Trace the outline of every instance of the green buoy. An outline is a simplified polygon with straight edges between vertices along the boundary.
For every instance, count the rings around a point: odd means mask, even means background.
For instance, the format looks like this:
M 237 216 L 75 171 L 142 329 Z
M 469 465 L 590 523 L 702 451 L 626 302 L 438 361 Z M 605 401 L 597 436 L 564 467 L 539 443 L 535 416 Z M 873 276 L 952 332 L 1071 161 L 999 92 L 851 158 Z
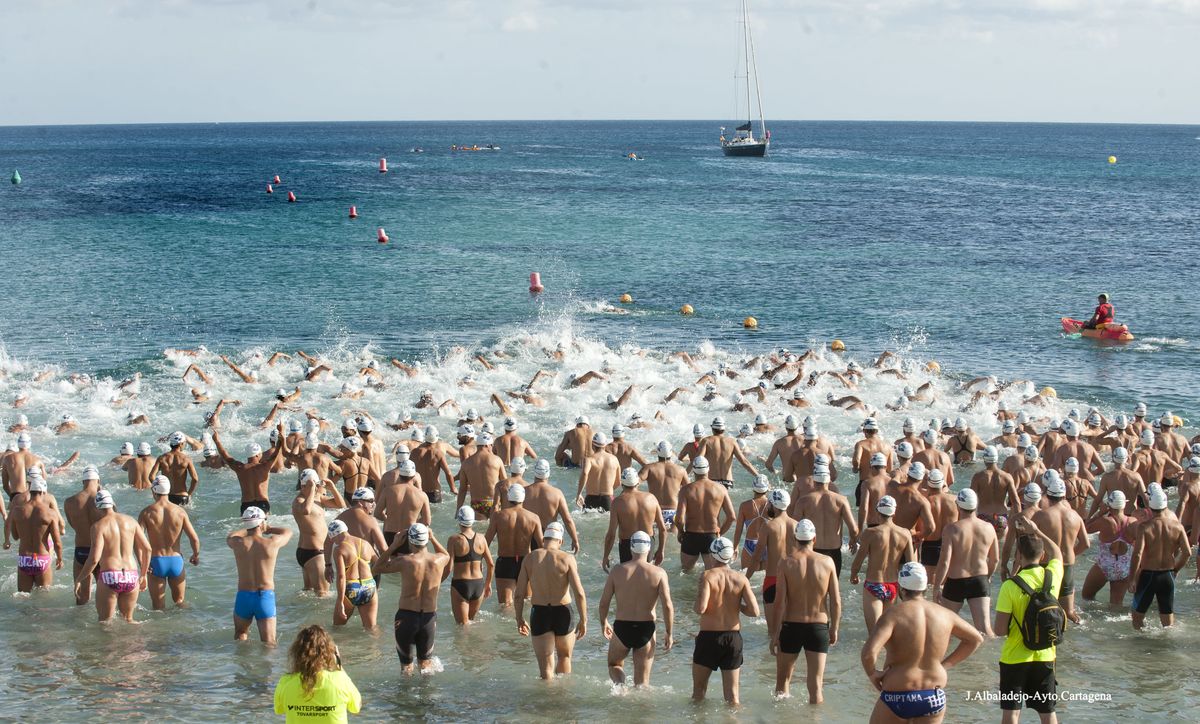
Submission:
M 21 175 L 20 177 L 19 171 L 15 170 L 14 171 L 11 178 L 11 182 L 14 186 L 20 184 L 22 180 Z

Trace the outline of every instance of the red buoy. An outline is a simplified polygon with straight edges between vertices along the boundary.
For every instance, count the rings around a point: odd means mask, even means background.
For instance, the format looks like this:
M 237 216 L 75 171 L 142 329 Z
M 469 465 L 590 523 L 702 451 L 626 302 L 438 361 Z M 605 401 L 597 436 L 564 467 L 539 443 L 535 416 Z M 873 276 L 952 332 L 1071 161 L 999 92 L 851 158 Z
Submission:
M 379 163 L 379 173 L 387 173 L 388 171 L 386 158 L 380 158 Z
M 379 244 L 384 244 L 389 242 L 389 238 L 385 232 L 384 228 L 380 227 L 377 233 L 377 239 Z
M 266 188 L 266 192 L 269 194 L 273 194 L 273 186 L 269 183 Z
M 540 273 L 536 272 L 531 273 L 529 278 L 530 282 L 529 291 L 532 293 L 539 293 L 543 291 L 544 287 L 541 282 Z
M 279 175 L 275 175 L 273 179 L 273 183 L 276 184 L 280 184 L 282 183 L 280 179 Z
M 288 194 L 287 199 L 289 203 L 293 203 L 297 201 L 297 199 L 294 193 L 295 192 L 289 191 Z
M 349 218 L 353 219 L 358 217 L 358 215 L 356 210 L 356 206 L 352 205 L 349 210 Z

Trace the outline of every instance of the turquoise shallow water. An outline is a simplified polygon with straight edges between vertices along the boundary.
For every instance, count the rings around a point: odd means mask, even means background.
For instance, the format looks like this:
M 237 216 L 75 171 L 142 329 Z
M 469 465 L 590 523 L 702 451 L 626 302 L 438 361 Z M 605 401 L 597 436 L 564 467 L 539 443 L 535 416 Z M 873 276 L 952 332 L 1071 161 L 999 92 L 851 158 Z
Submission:
M 617 365 L 613 386 L 564 390 L 561 378 L 547 387 L 547 408 L 518 410 L 532 444 L 545 455 L 577 411 L 588 410 L 605 425 L 617 420 L 599 402 L 631 381 L 650 386 L 631 403 L 646 414 L 661 408 L 669 421 L 631 438 L 644 450 L 663 437 L 679 447 L 691 425 L 727 408 L 696 400 L 660 405 L 661 394 L 698 376 L 680 366 L 638 357 L 633 348 L 684 349 L 734 364 L 744 354 L 841 338 L 861 363 L 885 348 L 900 350 L 916 380 L 921 362 L 936 358 L 947 371 L 939 403 L 917 416 L 954 416 L 965 398 L 952 381 L 982 373 L 1054 385 L 1064 399 L 1054 412 L 1090 402 L 1111 413 L 1138 400 L 1194 418 L 1199 307 L 1194 301 L 1200 128 L 999 124 L 779 123 L 769 159 L 726 160 L 715 150 L 716 123 L 303 124 L 0 129 L 0 168 L 19 167 L 25 182 L 0 188 L 0 282 L 5 404 L 27 391 L 36 450 L 58 460 L 79 449 L 84 462 L 104 462 L 123 440 L 152 440 L 179 427 L 198 437 L 202 420 L 179 379 L 187 360 L 163 358 L 164 347 L 206 345 L 260 371 L 263 386 L 242 385 L 209 354 L 199 364 L 217 375 L 210 392 L 245 401 L 224 418 L 231 450 L 266 438 L 255 429 L 271 391 L 301 374 L 296 363 L 268 369 L 258 355 L 278 349 L 319 351 L 333 362 L 337 378 L 308 388 L 306 401 L 339 418 L 349 406 L 329 399 L 369 356 L 425 359 L 427 374 L 416 380 L 394 377 L 360 404 L 379 417 L 408 410 L 423 387 L 485 410 L 491 391 L 516 388 L 545 363 L 539 348 L 577 341 L 563 373 Z M 27 600 L 16 595 L 12 563 L 0 565 L 0 671 L 51 720 L 102 704 L 115 715 L 221 721 L 266 706 L 283 657 L 229 641 L 230 559 L 221 539 L 238 513 L 234 479 L 225 471 L 205 475 L 194 515 L 204 540 L 203 565 L 192 572 L 192 611 L 140 615 L 138 628 L 97 626 L 92 609 L 74 610 L 65 586 Z M 623 716 L 721 718 L 721 706 L 687 707 L 695 580 L 674 572 L 681 644 L 659 662 L 656 691 L 614 698 L 606 682 L 603 647 L 595 627 L 578 649 L 575 678 L 546 687 L 536 679 L 529 643 L 489 604 L 482 626 L 457 634 L 444 612 L 438 647 L 444 673 L 400 684 L 388 633 L 374 640 L 351 626 L 338 639 L 375 717 L 578 719 Z M 1177 678 L 1197 640 L 1192 616 L 1200 599 L 1190 585 L 1178 596 L 1184 620 L 1177 631 L 1134 637 L 1121 614 L 1096 605 L 1062 660 L 1064 687 L 1115 692 L 1112 705 L 1071 708 L 1071 720 L 1111 719 L 1115 709 L 1169 718 L 1197 695 L 1195 679 Z M 846 586 L 846 637 L 830 658 L 826 708 L 770 700 L 772 669 L 761 624 L 748 623 L 743 718 L 862 719 L 872 697 L 856 659 L 863 638 L 859 592 Z M 1086 316 L 1096 291 L 1108 291 L 1139 340 L 1122 348 L 1060 338 L 1058 316 Z M 329 603 L 301 597 L 290 548 L 280 560 L 283 640 L 305 622 L 329 620 Z M 146 375 L 135 407 L 151 416 L 150 427 L 130 430 L 109 403 L 111 380 L 136 371 Z M 592 615 L 603 579 L 597 556 L 606 521 L 586 516 L 582 562 Z M 954 675 L 959 688 L 994 686 L 997 646 L 993 644 Z M 515 357 L 487 376 L 452 346 L 503 345 Z M 859 418 L 824 408 L 817 413 L 844 455 Z M 94 387 L 31 380 L 46 365 L 100 377 Z M 880 408 L 899 393 L 900 382 L 872 378 L 859 394 Z M 104 471 L 122 509 L 135 514 L 146 501 Z M 80 419 L 82 432 L 56 439 L 48 428 L 66 411 Z M 993 720 L 993 706 L 963 703 L 954 720 Z M 450 143 L 501 144 L 500 153 L 452 153 Z M 78 489 L 76 470 L 50 480 L 60 498 Z M 540 271 L 549 291 L 534 299 L 525 291 L 529 271 Z M 17 716 L 27 706 L 15 695 L 0 705 L 0 717 Z M 996 431 L 986 409 L 968 415 L 983 434 Z M 897 437 L 901 415 L 885 413 L 884 431 Z M 287 482 L 271 495 L 278 511 L 287 509 Z M 618 315 L 611 305 L 626 291 L 637 300 Z M 785 410 L 775 399 L 761 410 L 777 422 Z M 576 480 L 557 470 L 553 482 L 573 491 Z M 277 172 L 285 182 L 269 197 L 264 186 Z M 751 452 L 765 455 L 770 439 L 751 439 Z M 473 390 L 456 384 L 468 372 L 481 378 Z M 748 313 L 761 320 L 758 332 L 740 328 Z M 448 533 L 450 512 L 442 508 L 435 526 Z M 448 432 L 454 421 L 417 415 Z M 689 320 L 675 311 L 686 301 L 698 310 Z M 396 590 L 385 585 L 383 610 L 393 606 Z M 378 226 L 387 228 L 391 244 L 374 243 Z M 392 172 L 375 171 L 381 154 Z

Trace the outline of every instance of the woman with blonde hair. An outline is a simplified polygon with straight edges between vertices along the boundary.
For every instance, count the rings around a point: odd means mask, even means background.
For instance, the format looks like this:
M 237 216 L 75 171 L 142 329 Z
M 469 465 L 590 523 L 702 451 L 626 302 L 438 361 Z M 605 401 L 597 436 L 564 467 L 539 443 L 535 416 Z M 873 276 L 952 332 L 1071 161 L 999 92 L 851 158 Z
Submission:
M 290 671 L 281 678 L 276 687 L 274 697 L 275 714 L 286 714 L 288 724 L 297 722 L 347 723 L 347 712 L 357 714 L 361 707 L 361 696 L 353 682 L 342 669 L 338 650 L 330 634 L 319 625 L 310 625 L 299 632 L 289 651 Z

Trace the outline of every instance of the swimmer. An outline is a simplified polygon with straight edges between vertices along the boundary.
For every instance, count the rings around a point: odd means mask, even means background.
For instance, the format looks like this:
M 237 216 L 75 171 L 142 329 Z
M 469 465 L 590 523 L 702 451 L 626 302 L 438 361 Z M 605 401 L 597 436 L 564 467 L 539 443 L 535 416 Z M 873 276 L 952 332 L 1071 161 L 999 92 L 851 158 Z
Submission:
M 100 489 L 100 481 L 98 472 L 92 465 L 84 469 L 81 491 L 67 498 L 63 503 L 63 513 L 74 532 L 73 575 L 78 580 L 78 573 L 90 553 L 91 527 L 97 516 L 97 510 L 94 504 L 95 498 Z M 92 580 L 88 578 L 80 581 L 80 585 L 76 589 L 76 605 L 85 605 L 90 601 L 92 584 Z M 4 507 L 0 503 L 0 512 Z
M 351 536 L 365 540 L 381 555 L 386 551 L 392 552 L 393 546 L 388 545 L 374 516 L 376 501 L 373 490 L 365 487 L 355 490 L 349 501 L 349 507 L 334 518 L 345 523 Z M 325 560 L 325 576 L 332 583 L 333 573 L 332 566 L 333 562 L 330 553 L 330 541 L 326 538 L 324 550 Z
M 1066 487 L 1066 499 L 1071 508 L 1075 510 L 1081 517 L 1087 514 L 1088 500 L 1097 494 L 1090 477 L 1081 476 L 1079 463 L 1073 456 L 1064 461 L 1062 479 Z
M 1014 419 L 1007 419 L 1002 422 L 1002 429 L 1001 434 L 990 440 L 988 444 L 994 446 L 1013 448 L 1018 447 L 1018 440 L 1017 425 Z
M 525 494 L 524 507 L 538 517 L 543 530 L 552 522 L 560 521 L 572 542 L 572 552 L 577 554 L 580 549 L 579 537 L 571 513 L 570 507 L 563 492 L 549 482 L 551 467 L 548 459 L 538 459 L 534 466 L 533 481 L 524 488 Z M 505 490 L 505 500 L 509 499 Z
M 206 373 L 195 363 L 190 363 L 181 376 L 182 380 L 187 381 L 188 375 L 194 373 L 198 378 L 202 382 L 206 385 L 211 385 L 213 381 L 211 377 Z
M 517 486 L 511 486 L 507 492 L 509 506 L 497 511 L 491 516 L 485 535 L 485 540 L 489 547 L 494 539 L 498 539 L 496 557 L 495 579 L 498 603 L 503 607 L 511 606 L 524 559 L 539 545 L 543 536 L 543 528 L 537 515 L 524 508 L 525 489 Z
M 1165 512 L 1169 503 L 1166 492 L 1157 484 L 1150 484 L 1148 491 L 1148 503 L 1150 518 L 1138 526 L 1131 563 L 1131 576 L 1136 581 L 1132 602 L 1131 620 L 1134 630 L 1141 630 L 1152 600 L 1156 601 L 1161 625 L 1168 628 L 1174 624 L 1174 605 L 1175 579 L 1191 557 L 1191 548 L 1183 527 L 1177 519 Z M 1200 563 L 1196 578 L 1200 581 Z
M 575 642 L 586 635 L 587 611 L 586 596 L 579 576 L 575 557 L 561 550 L 563 531 L 562 526 L 552 522 L 542 535 L 542 547 L 529 553 L 521 568 L 516 584 L 517 590 L 521 592 L 515 603 L 518 632 L 523 636 L 531 636 L 541 678 L 548 681 L 554 675 L 571 674 L 571 659 Z M 524 618 L 525 591 L 530 593 L 532 611 L 529 623 Z M 578 622 L 572 631 L 570 605 L 573 598 L 578 612 Z
M 405 676 L 414 673 L 414 660 L 419 664 L 422 674 L 433 671 L 433 652 L 435 642 L 438 594 L 443 580 L 449 575 L 451 559 L 446 550 L 427 527 L 420 523 L 412 525 L 407 534 L 407 545 L 412 553 L 391 557 L 385 556 L 377 560 L 372 569 L 373 574 L 378 577 L 386 573 L 399 573 L 401 578 L 401 590 L 394 626 L 397 653 Z M 433 551 L 428 550 L 429 545 L 433 546 Z
M 693 440 L 685 443 L 677 457 L 682 462 L 687 462 L 687 471 L 691 473 L 692 461 L 699 454 L 699 445 L 705 436 L 704 429 L 701 425 L 697 424 L 693 426 Z
M 860 475 L 860 487 L 863 476 L 871 466 L 870 460 L 877 453 L 885 456 L 885 464 L 889 469 L 894 465 L 893 450 L 879 434 L 879 425 L 875 418 L 867 417 L 862 424 L 863 439 L 856 441 L 851 456 L 851 470 Z M 861 491 L 856 487 L 856 501 L 861 500 Z
M 943 532 L 948 525 L 958 519 L 959 514 L 954 495 L 949 493 L 940 469 L 927 471 L 924 488 L 919 488 L 928 501 L 932 518 L 934 523 L 932 528 L 922 529 L 914 542 L 919 541 L 920 562 L 926 567 L 928 577 L 932 578 L 942 554 Z
M 732 466 L 735 459 L 754 477 L 758 472 L 735 441 L 725 435 L 726 424 L 723 418 L 719 416 L 713 419 L 710 426 L 712 434 L 702 439 L 697 447 L 697 454 L 706 458 L 710 468 L 709 478 L 731 489 L 733 484 Z
M 639 466 L 644 466 L 648 463 L 639 451 L 625 439 L 626 428 L 618 423 L 613 426 L 611 431 L 613 439 L 604 449 L 616 457 L 622 470 L 632 466 L 633 462 L 637 462 Z
M 237 641 L 246 641 L 252 621 L 256 623 L 261 641 L 269 646 L 276 644 L 276 610 L 274 584 L 275 569 L 278 553 L 291 540 L 292 532 L 289 528 L 267 526 L 266 512 L 250 506 L 241 515 L 242 529 L 231 532 L 225 540 L 233 552 L 238 576 L 238 589 L 234 606 L 234 636 Z
M 653 665 L 656 639 L 656 608 L 661 603 L 665 628 L 663 647 L 664 654 L 673 648 L 674 611 L 668 576 L 661 568 L 647 561 L 652 542 L 650 534 L 639 530 L 630 536 L 631 559 L 610 569 L 600 600 L 598 613 L 604 637 L 609 640 L 608 661 L 610 679 L 616 684 L 626 684 L 626 675 L 623 667 L 626 656 L 633 654 L 633 684 L 639 687 L 649 686 L 650 671 Z M 610 626 L 608 620 L 609 605 L 615 596 L 617 600 L 616 619 Z
M 264 455 L 261 446 L 256 443 L 250 443 L 247 447 L 247 459 L 244 463 L 235 459 L 224 449 L 218 432 L 214 432 L 213 440 L 219 454 L 225 463 L 236 475 L 239 483 L 241 498 L 241 511 L 254 505 L 267 513 L 271 511 L 268 491 L 270 480 L 270 473 L 277 463 L 283 459 L 284 449 L 282 445 L 275 445 L 268 455 Z M 283 427 L 281 422 L 277 428 L 277 433 L 282 434 Z
M 90 552 L 75 579 L 76 588 L 97 571 L 96 607 L 99 621 L 108 622 L 118 610 L 125 621 L 132 622 L 139 592 L 146 589 L 151 556 L 151 546 L 144 532 L 132 517 L 117 512 L 110 492 L 101 489 L 93 499 L 97 512 L 91 528 Z
M 384 444 L 374 432 L 374 422 L 367 411 L 357 411 L 356 428 L 357 435 L 362 442 L 362 455 L 370 460 L 372 470 L 381 475 L 386 469 L 386 453 Z
M 455 515 L 459 530 L 449 537 L 446 545 L 447 553 L 451 556 L 453 565 L 451 576 L 451 604 L 456 623 L 461 626 L 473 624 L 484 600 L 490 596 L 495 565 L 485 539 L 473 530 L 476 519 L 473 509 L 468 506 L 461 506 Z
M 1081 594 L 1085 601 L 1091 601 L 1105 584 L 1109 586 L 1110 606 L 1122 605 L 1125 594 L 1133 583 L 1131 576 L 1132 546 L 1136 536 L 1137 519 L 1125 514 L 1126 496 L 1119 490 L 1111 490 L 1104 497 L 1104 508 L 1087 521 L 1087 532 L 1097 534 L 1097 556 L 1083 583 Z
M 859 529 L 845 496 L 829 490 L 830 478 L 828 472 L 820 471 L 813 475 L 814 490 L 793 501 L 794 510 L 789 513 L 795 519 L 808 520 L 815 526 L 816 534 L 812 544 L 812 551 L 829 557 L 834 565 L 835 577 L 839 577 L 842 565 L 843 527 L 848 531 L 850 552 L 857 552 L 859 544 Z
M 378 495 L 374 515 L 376 519 L 383 521 L 383 537 L 389 552 L 405 553 L 405 535 L 414 523 L 421 523 L 427 526 L 431 525 L 431 510 L 429 498 L 421 489 L 416 479 L 416 466 L 411 460 L 406 460 L 397 467 L 398 476 L 393 484 L 384 486 Z
M 1140 436 L 1140 445 L 1133 455 L 1132 465 L 1145 482 L 1160 482 L 1169 487 L 1183 474 L 1183 467 L 1157 446 L 1157 437 L 1152 430 L 1143 430 Z
M 936 469 L 941 471 L 948 486 L 953 486 L 955 482 L 954 471 L 954 461 L 950 454 L 936 448 L 940 443 L 940 437 L 938 431 L 931 429 L 926 429 L 922 434 L 922 438 L 925 444 L 925 449 L 914 452 L 911 462 L 914 466 L 919 463 L 928 471 Z
M 28 594 L 35 586 L 49 589 L 53 582 L 53 571 L 63 567 L 61 535 L 63 524 L 58 510 L 52 505 L 46 482 L 39 472 L 29 475 L 26 489 L 11 498 L 11 506 L 5 528 L 6 534 L 5 549 L 10 548 L 8 534 L 19 543 L 17 551 L 17 591 Z M 51 552 L 56 560 L 51 568 Z
M 504 432 L 496 438 L 493 446 L 494 452 L 501 460 L 505 466 L 509 465 L 514 459 L 523 458 L 537 459 L 538 457 L 532 446 L 518 433 L 519 423 L 513 416 L 507 416 L 503 423 Z
M 1146 502 L 1147 484 L 1132 464 L 1126 448 L 1120 447 L 1114 449 L 1112 457 L 1114 468 L 1100 477 L 1095 497 L 1088 511 L 1088 519 L 1094 517 L 1101 508 L 1102 502 L 1111 491 L 1120 491 L 1125 502 L 1125 513 L 1129 515 Z
M 869 467 L 860 471 L 860 482 L 856 490 L 857 524 L 860 531 L 879 524 L 881 520 L 875 508 L 876 503 L 887 493 L 887 486 L 891 479 L 887 466 L 887 458 L 884 453 L 873 453 L 869 461 Z M 857 497 L 860 493 L 861 498 Z
M 704 700 L 712 671 L 721 670 L 724 699 L 727 703 L 735 706 L 739 704 L 739 682 L 743 645 L 740 620 L 742 614 L 756 620 L 759 615 L 758 604 L 746 576 L 729 567 L 737 553 L 731 541 L 722 537 L 713 539 L 707 552 L 711 562 L 699 582 L 694 610 L 700 617 L 693 658 L 693 701 Z
M 184 561 L 180 551 L 180 541 L 183 535 L 187 535 L 192 551 L 189 561 L 194 567 L 200 563 L 200 540 L 184 508 L 169 502 L 170 482 L 165 476 L 159 476 L 152 488 L 154 502 L 139 513 L 138 522 L 144 533 L 150 548 L 149 571 L 147 586 L 154 610 L 165 610 L 166 588 L 169 586 L 174 604 L 178 607 L 184 607 L 186 587 L 186 575 Z
M 593 437 L 593 432 L 586 416 L 581 415 L 576 418 L 574 427 L 565 432 L 554 454 L 554 461 L 559 467 L 574 468 L 580 467 L 585 459 L 591 455 L 593 449 L 590 444 Z
M 1081 469 L 1089 474 L 1099 475 L 1107 471 L 1094 447 L 1086 441 L 1080 439 L 1080 426 L 1076 421 L 1068 419 L 1062 423 L 1061 430 L 1067 439 L 1057 446 L 1052 456 L 1047 458 L 1046 467 L 1062 472 L 1068 458 L 1074 458 Z
M 999 454 L 995 446 L 989 446 L 984 449 L 983 455 L 984 469 L 976 473 L 971 479 L 970 488 L 977 495 L 977 517 L 993 526 L 997 536 L 1003 536 L 1006 530 L 1009 513 L 1014 512 L 1019 508 L 1020 498 L 1014 477 L 998 467 Z
M 1032 525 L 1032 516 L 1047 504 L 1043 499 L 1043 493 L 1041 487 L 1036 483 L 1030 483 L 1022 490 L 1021 499 L 1021 508 L 1019 512 L 1009 518 L 1009 524 L 1002 541 L 1000 567 L 1001 581 L 1008 580 L 1010 571 L 1008 564 L 1021 534 L 1017 526 L 1023 522 L 1016 520 L 1020 518 Z
M 681 564 L 683 572 L 690 572 L 701 555 L 707 555 L 711 544 L 734 524 L 735 514 L 727 489 L 708 477 L 709 465 L 705 456 L 697 456 L 692 463 L 696 478 L 691 483 L 680 490 L 675 521 L 681 553 Z M 710 559 L 705 558 L 706 567 L 711 564 Z
M 863 646 L 860 659 L 869 680 L 880 693 L 871 717 L 871 722 L 944 721 L 947 699 L 944 689 L 948 683 L 947 669 L 961 663 L 980 647 L 984 638 L 960 617 L 925 599 L 925 591 L 928 583 L 924 568 L 915 562 L 909 562 L 898 571 L 898 602 L 883 615 Z M 885 666 L 881 671 L 875 667 L 878 655 L 886 650 Z M 947 655 L 952 638 L 958 638 L 959 644 Z
M 747 577 L 751 577 L 756 569 L 757 558 L 756 549 L 762 524 L 768 520 L 766 514 L 769 503 L 766 497 L 771 488 L 770 482 L 766 475 L 757 475 L 752 487 L 753 492 L 752 497 L 744 501 L 739 505 L 734 526 L 735 535 L 733 541 L 735 548 L 741 543 L 741 566 Z
M 188 505 L 199 483 L 195 467 L 183 449 L 187 436 L 178 431 L 171 434 L 168 439 L 170 450 L 158 457 L 151 468 L 148 477 L 152 479 L 162 472 L 171 482 L 170 502 L 180 505 Z M 189 477 L 191 481 L 190 487 L 186 486 Z
M 894 441 L 893 446 L 894 450 L 898 449 L 901 444 L 907 442 L 910 446 L 911 451 L 910 456 L 916 452 L 924 449 L 925 444 L 916 431 L 916 423 L 913 418 L 909 417 L 902 422 L 902 437 Z
M 6 454 L 0 464 L 0 474 L 2 478 L 3 488 L 10 501 L 18 494 L 27 491 L 27 471 L 42 467 L 42 459 L 31 451 L 31 435 L 26 431 L 21 431 L 17 438 L 17 450 Z
M 947 524 L 942 533 L 942 547 L 934 578 L 934 601 L 957 614 L 965 601 L 969 609 L 973 625 L 986 640 L 994 637 L 989 620 L 990 603 L 989 584 L 1001 556 L 995 528 L 989 523 L 978 518 L 976 512 L 979 505 L 978 495 L 970 487 L 959 492 L 954 501 L 959 512 L 958 520 Z
M 54 429 L 54 434 L 60 436 L 72 432 L 78 431 L 79 427 L 78 421 L 74 417 L 68 413 L 63 415 Z
M 454 483 L 454 476 L 446 459 L 448 446 L 440 441 L 437 428 L 430 424 L 423 430 L 423 441 L 412 451 L 411 459 L 422 482 L 422 488 L 433 505 L 442 501 L 442 490 L 440 478 L 444 477 L 450 494 L 457 495 L 458 491 Z
M 919 463 L 914 463 L 909 467 L 906 476 L 894 478 L 887 484 L 887 496 L 892 499 L 895 510 L 892 521 L 894 525 L 909 531 L 917 539 L 913 542 L 919 546 L 920 542 L 937 527 L 929 500 L 922 492 L 922 486 L 928 474 L 924 466 Z M 941 489 L 941 481 L 937 488 Z
M 322 444 L 316 431 L 310 431 L 305 435 L 302 450 L 293 451 L 291 455 L 292 464 L 299 472 L 308 469 L 313 469 L 318 475 L 321 480 L 333 480 L 340 476 L 342 472 L 340 466 L 332 461 L 328 455 L 322 451 Z M 323 448 L 329 450 L 328 445 Z
M 364 630 L 372 632 L 375 628 L 378 607 L 377 586 L 371 569 L 379 557 L 378 552 L 366 541 L 349 534 L 347 525 L 339 520 L 334 520 L 327 526 L 327 539 L 330 543 L 329 553 L 333 569 L 333 588 L 336 593 L 334 599 L 333 626 L 343 626 L 355 612 L 359 613 Z
M 773 616 L 768 617 L 769 650 L 776 658 L 776 677 L 775 696 L 789 698 L 791 680 L 800 652 L 805 652 L 809 704 L 823 704 L 823 681 L 826 657 L 830 646 L 837 644 L 841 615 L 841 605 L 837 571 L 829 557 L 818 554 L 813 548 L 818 529 L 811 520 L 803 519 L 794 526 L 793 534 L 797 547 L 793 554 L 782 559 L 777 569 L 776 600 Z
M 585 510 L 597 510 L 608 511 L 611 505 L 612 495 L 620 477 L 620 464 L 616 456 L 606 451 L 608 440 L 602 432 L 597 432 L 592 437 L 592 454 L 582 460 L 575 499 L 576 505 Z
M 334 455 L 339 460 L 338 465 L 343 482 L 345 495 L 349 499 L 358 489 L 368 489 L 373 490 L 379 487 L 381 476 L 380 471 L 374 468 L 371 458 L 363 454 L 361 437 L 355 436 L 346 436 L 339 444 L 338 448 L 322 445 L 320 450 Z
M 965 464 L 973 461 L 976 453 L 985 447 L 984 443 L 969 426 L 964 418 L 960 417 L 955 420 L 954 431 L 946 445 L 946 450 L 955 464 Z
M 298 492 L 291 506 L 291 511 L 298 528 L 297 546 L 295 555 L 297 563 L 302 568 L 303 590 L 310 590 L 323 597 L 328 591 L 328 584 L 323 575 L 325 567 L 324 551 L 327 528 L 325 516 L 325 510 L 340 510 L 345 507 L 345 501 L 332 481 L 322 479 L 314 469 L 306 469 L 301 472 Z
M 898 574 L 902 561 L 916 562 L 916 556 L 910 531 L 895 524 L 893 520 L 897 507 L 895 499 L 885 495 L 876 506 L 882 521 L 879 525 L 862 532 L 859 538 L 859 549 L 851 564 L 850 583 L 856 586 L 859 582 L 859 572 L 865 560 L 867 564 L 867 577 L 862 598 L 864 618 L 868 633 L 873 632 L 877 622 L 896 602 L 898 591 Z M 924 568 L 920 567 L 921 577 L 924 578 Z
M 608 572 L 611 566 L 611 552 L 614 541 L 619 539 L 619 563 L 626 563 L 633 559 L 631 537 L 636 531 L 650 531 L 653 536 L 656 530 L 658 544 L 654 559 L 655 565 L 662 565 L 666 528 L 661 508 L 656 498 L 648 492 L 638 490 L 640 479 L 636 470 L 628 466 L 621 474 L 621 494 L 612 501 L 609 524 L 604 540 L 601 560 L 603 569 Z
M 148 442 L 140 442 L 136 450 L 136 456 L 127 460 L 121 467 L 126 471 L 128 484 L 133 488 L 139 490 L 151 488 L 151 471 L 155 466 L 156 460 L 152 455 L 152 448 Z

